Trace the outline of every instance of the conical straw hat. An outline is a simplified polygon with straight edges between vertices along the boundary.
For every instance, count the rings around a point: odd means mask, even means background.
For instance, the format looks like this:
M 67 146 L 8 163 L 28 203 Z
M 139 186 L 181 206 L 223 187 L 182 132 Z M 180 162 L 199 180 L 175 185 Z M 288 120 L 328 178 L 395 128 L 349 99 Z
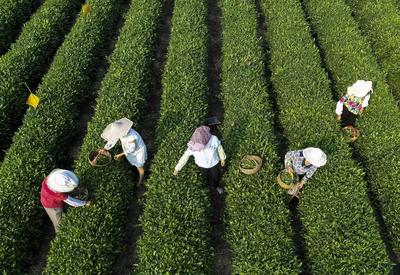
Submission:
M 126 118 L 122 118 L 111 123 L 106 127 L 101 135 L 102 138 L 107 141 L 113 142 L 126 135 L 132 127 L 133 123 L 132 121 Z

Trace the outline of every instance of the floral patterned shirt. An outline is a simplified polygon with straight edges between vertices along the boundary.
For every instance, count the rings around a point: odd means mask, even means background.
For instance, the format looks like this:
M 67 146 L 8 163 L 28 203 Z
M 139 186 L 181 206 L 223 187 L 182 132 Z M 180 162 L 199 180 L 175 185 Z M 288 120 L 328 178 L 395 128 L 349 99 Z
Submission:
M 347 95 L 342 96 L 338 102 L 337 101 L 336 113 L 337 115 L 341 115 L 343 110 L 343 105 L 352 113 L 356 115 L 358 115 L 364 108 L 368 106 L 369 98 L 370 98 L 370 94 L 369 94 L 364 97 L 360 98 L 353 95 L 350 95 L 352 96 L 345 94 Z
M 290 151 L 286 153 L 285 158 L 285 168 L 290 167 L 292 167 L 296 174 L 299 175 L 304 175 L 304 176 L 301 181 L 302 183 L 306 183 L 307 180 L 312 177 L 312 176 L 315 172 L 317 169 L 317 167 L 313 165 L 305 165 L 305 159 L 303 155 L 303 150 L 298 150 L 296 151 Z

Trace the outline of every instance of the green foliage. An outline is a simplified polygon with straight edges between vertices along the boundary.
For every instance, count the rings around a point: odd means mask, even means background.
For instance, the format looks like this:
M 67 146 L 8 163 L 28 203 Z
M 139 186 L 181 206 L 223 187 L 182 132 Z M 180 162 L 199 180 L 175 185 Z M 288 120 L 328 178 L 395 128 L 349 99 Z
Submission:
M 391 0 L 373 1 L 375 0 L 354 0 L 350 1 L 346 1 L 351 8 L 354 15 L 359 24 L 362 31 L 366 36 L 369 41 L 381 67 L 385 73 L 387 82 L 397 100 L 400 100 L 400 16 L 395 1 Z
M 271 59 L 272 83 L 277 95 L 277 101 L 280 111 L 280 120 L 291 149 L 300 149 L 311 146 L 320 148 L 327 153 L 328 159 L 327 165 L 320 168 L 306 184 L 302 192 L 299 207 L 300 214 L 304 227 L 304 233 L 309 264 L 313 274 L 348 274 L 355 273 L 380 274 L 389 272 L 390 264 L 378 231 L 378 227 L 368 201 L 366 185 L 363 179 L 363 172 L 352 159 L 350 150 L 335 120 L 334 109 L 335 105 L 331 98 L 331 94 L 327 77 L 322 68 L 318 52 L 314 44 L 299 1 L 292 0 L 279 1 L 263 0 L 263 7 L 266 17 L 266 35 L 270 49 Z M 335 23 L 331 22 L 331 26 L 343 32 L 344 28 L 337 27 L 337 22 L 342 22 L 336 18 Z M 333 18 L 333 10 L 323 16 Z M 323 2 L 317 1 L 319 6 L 332 1 Z
M 33 11 L 37 2 L 36 0 L 2 0 L 0 7 L 0 55 L 4 54 L 15 39 L 18 35 L 21 27 L 23 23 L 27 20 Z
M 370 103 L 359 120 L 357 127 L 360 131 L 360 137 L 355 143 L 356 152 L 362 157 L 363 163 L 367 171 L 367 178 L 381 205 L 382 212 L 392 245 L 396 251 L 400 252 L 400 199 L 399 170 L 400 156 L 399 152 L 400 144 L 400 118 L 398 109 L 381 72 L 365 38 L 360 33 L 358 26 L 352 17 L 350 9 L 342 0 L 338 0 L 323 2 L 311 0 L 306 0 L 306 5 L 309 11 L 311 20 L 316 31 L 325 55 L 325 61 L 336 82 L 339 91 L 343 91 L 358 79 L 372 80 L 374 84 L 374 92 L 371 97 Z
M 173 177 L 174 166 L 186 148 L 186 144 L 195 128 L 203 119 L 206 113 L 207 75 L 207 9 L 205 0 L 176 0 L 174 6 L 174 13 L 172 19 L 172 27 L 169 44 L 167 62 L 164 69 L 160 116 L 156 132 L 158 150 L 154 158 L 151 169 L 151 175 L 147 183 L 148 190 L 146 194 L 144 212 L 141 218 L 141 225 L 143 229 L 143 234 L 138 242 L 138 252 L 139 262 L 135 272 L 160 274 L 167 273 L 201 274 L 209 272 L 213 253 L 210 240 L 211 229 L 208 220 L 210 207 L 206 189 L 198 172 L 198 168 L 193 165 L 192 161 L 181 171 L 177 177 Z
M 227 195 L 226 201 L 227 223 L 227 229 L 226 238 L 232 251 L 232 258 L 233 274 L 256 274 L 298 274 L 300 270 L 298 261 L 295 256 L 291 233 L 289 214 L 285 200 L 286 196 L 278 187 L 275 176 L 278 169 L 277 147 L 272 129 L 271 113 L 264 76 L 263 54 L 256 31 L 257 23 L 255 5 L 252 1 L 230 0 L 221 1 L 223 38 L 222 43 L 222 97 L 225 111 L 223 132 L 224 144 L 228 157 L 229 169 L 223 179 L 226 185 Z M 242 174 L 238 168 L 240 161 L 245 154 L 255 154 L 261 156 L 263 160 L 263 166 L 257 174 L 249 176 Z
M 111 59 L 110 67 L 102 83 L 98 95 L 95 115 L 89 124 L 87 133 L 80 153 L 75 165 L 75 170 L 82 184 L 89 186 L 94 202 L 88 209 L 71 209 L 63 219 L 60 230 L 52 244 L 47 261 L 46 274 L 77 274 L 84 273 L 88 270 L 94 274 L 104 274 L 112 272 L 112 268 L 121 247 L 126 219 L 126 208 L 132 194 L 133 186 L 132 167 L 125 162 L 126 166 L 114 161 L 106 167 L 96 168 L 91 167 L 87 160 L 90 151 L 103 146 L 105 141 L 99 137 L 107 124 L 122 117 L 132 118 L 134 125 L 140 125 L 139 115 L 145 105 L 144 98 L 149 90 L 150 82 L 150 68 L 159 20 L 161 16 L 164 1 L 158 0 L 139 0 L 132 3 Z
M 37 93 L 41 100 L 39 107 L 35 110 L 28 110 L 23 121 L 23 125 L 14 136 L 12 145 L 6 153 L 3 163 L 0 167 L 0 240 L 0 272 L 5 271 L 12 273 L 28 261 L 38 240 L 40 226 L 44 212 L 39 202 L 41 182 L 47 173 L 57 166 L 57 160 L 64 155 L 69 148 L 68 143 L 73 136 L 80 107 L 90 92 L 91 84 L 90 76 L 98 62 L 100 50 L 115 24 L 115 16 L 109 16 L 119 12 L 120 1 L 91 0 L 92 12 L 87 16 L 81 15 L 58 51 L 51 67 L 39 88 Z
M 39 82 L 49 64 L 54 53 L 64 39 L 65 34 L 69 31 L 70 23 L 80 6 L 80 0 L 47 0 L 24 26 L 23 30 L 18 39 L 12 46 L 11 50 L 0 58 L 0 131 L 1 135 L 0 144 L 0 152 L 6 149 L 11 144 L 12 135 L 20 124 L 24 113 L 27 108 L 25 102 L 29 93 L 23 82 L 30 84 Z

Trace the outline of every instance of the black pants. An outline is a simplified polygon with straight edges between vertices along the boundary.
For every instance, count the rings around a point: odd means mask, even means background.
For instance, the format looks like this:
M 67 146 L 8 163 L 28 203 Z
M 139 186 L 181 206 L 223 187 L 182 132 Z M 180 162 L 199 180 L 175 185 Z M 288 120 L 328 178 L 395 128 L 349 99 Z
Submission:
M 211 185 L 215 187 L 219 187 L 220 169 L 220 165 L 218 162 L 218 164 L 214 166 L 211 168 L 200 168 L 203 176 L 206 180 L 208 185 Z
M 341 116 L 341 126 L 344 127 L 350 125 L 354 127 L 355 127 L 356 121 L 356 120 L 358 116 L 349 111 L 347 107 L 345 105 L 343 108 L 343 112 Z

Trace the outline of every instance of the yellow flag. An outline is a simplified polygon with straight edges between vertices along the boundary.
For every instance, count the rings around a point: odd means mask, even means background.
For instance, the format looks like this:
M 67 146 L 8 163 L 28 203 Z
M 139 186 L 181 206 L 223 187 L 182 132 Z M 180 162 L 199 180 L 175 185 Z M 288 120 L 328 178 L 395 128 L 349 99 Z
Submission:
M 38 105 L 40 100 L 39 97 L 38 97 L 32 93 L 31 92 L 26 102 L 26 104 L 34 108 L 35 109 L 36 109 Z
M 85 3 L 82 7 L 82 11 L 84 15 L 87 15 L 90 11 L 90 7 L 88 3 Z

